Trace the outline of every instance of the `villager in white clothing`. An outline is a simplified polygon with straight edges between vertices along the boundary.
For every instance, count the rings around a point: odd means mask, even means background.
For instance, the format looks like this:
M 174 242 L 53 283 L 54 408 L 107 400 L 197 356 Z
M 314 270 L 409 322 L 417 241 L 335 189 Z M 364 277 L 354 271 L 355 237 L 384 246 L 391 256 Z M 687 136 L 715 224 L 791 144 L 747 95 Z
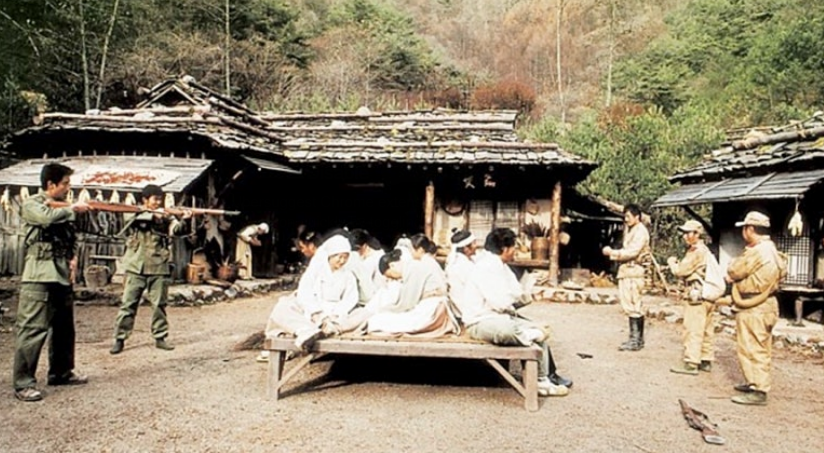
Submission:
M 238 265 L 238 278 L 246 280 L 253 278 L 252 259 L 252 247 L 259 247 L 261 244 L 259 237 L 269 232 L 269 226 L 265 222 L 260 224 L 252 225 L 245 227 L 238 235 L 238 240 L 236 246 L 236 255 L 235 260 Z
M 446 262 L 446 272 L 449 290 L 449 296 L 458 312 L 457 315 L 460 319 L 461 314 L 457 308 L 462 304 L 458 302 L 464 297 L 465 291 L 475 267 L 473 259 L 476 253 L 477 247 L 475 236 L 467 230 L 454 230 L 451 239 L 451 249 Z
M 452 333 L 459 333 L 459 327 L 447 295 L 447 283 L 445 273 L 432 254 L 436 251 L 437 246 L 422 233 L 411 238 L 413 259 L 403 263 L 402 270 L 402 284 L 397 304 L 385 308 L 380 312 L 370 317 L 367 326 L 367 332 L 394 335 L 405 334 L 436 337 Z
M 282 297 L 275 306 L 269 318 L 266 333 L 267 337 L 274 337 L 286 333 L 295 335 L 298 347 L 307 348 L 320 337 L 340 332 L 340 325 L 347 324 L 347 318 L 358 302 L 357 282 L 353 273 L 344 267 L 352 250 L 348 239 L 339 234 L 326 240 L 316 252 L 300 280 L 297 291 L 291 295 Z
M 514 258 L 516 234 L 508 228 L 496 228 L 491 231 L 485 240 L 485 249 L 489 252 L 477 257 L 474 271 L 463 295 L 454 301 L 462 314 L 462 319 L 470 337 L 503 346 L 528 346 L 534 344 L 542 348 L 543 353 L 539 363 L 539 394 L 543 396 L 565 396 L 573 382 L 559 376 L 547 342 L 545 331 L 537 324 L 524 318 L 518 314 L 515 307 L 531 296 L 523 292 L 521 285 L 510 268 L 506 264 Z

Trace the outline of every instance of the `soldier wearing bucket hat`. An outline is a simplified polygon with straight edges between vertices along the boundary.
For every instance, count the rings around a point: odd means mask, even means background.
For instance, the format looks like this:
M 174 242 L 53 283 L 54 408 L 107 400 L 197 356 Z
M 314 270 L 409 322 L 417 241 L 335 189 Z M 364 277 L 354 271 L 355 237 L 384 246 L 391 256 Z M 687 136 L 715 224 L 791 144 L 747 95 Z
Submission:
M 688 248 L 683 258 L 679 260 L 674 256 L 667 259 L 669 269 L 674 276 L 683 279 L 686 285 L 681 299 L 685 301 L 684 308 L 683 359 L 682 363 L 669 369 L 674 373 L 693 375 L 698 375 L 700 371 L 710 372 L 714 355 L 713 345 L 714 331 L 713 319 L 714 301 L 704 299 L 702 292 L 707 271 L 707 259 L 715 259 L 703 241 L 704 229 L 700 222 L 693 220 L 689 220 L 678 227 L 684 241 Z
M 735 390 L 742 393 L 732 397 L 732 401 L 739 404 L 754 405 L 765 405 L 771 385 L 772 331 L 778 319 L 778 303 L 774 294 L 778 289 L 779 282 L 786 269 L 786 262 L 784 256 L 778 252 L 769 235 L 770 218 L 761 212 L 752 211 L 747 213 L 743 221 L 738 222 L 734 225 L 742 228 L 742 236 L 746 243 L 745 251 L 738 257 L 731 261 L 727 270 L 727 281 L 733 284 L 733 303 L 735 308 L 737 353 L 741 369 L 746 382 L 735 386 Z

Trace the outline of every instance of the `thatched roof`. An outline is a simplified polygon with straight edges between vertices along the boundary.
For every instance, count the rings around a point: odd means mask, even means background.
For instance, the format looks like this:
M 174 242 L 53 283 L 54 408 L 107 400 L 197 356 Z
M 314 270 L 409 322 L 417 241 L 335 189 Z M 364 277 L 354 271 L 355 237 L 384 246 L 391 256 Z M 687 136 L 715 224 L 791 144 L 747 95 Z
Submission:
M 580 180 L 595 168 L 596 164 L 563 150 L 556 144 L 526 143 L 515 135 L 516 111 L 457 111 L 443 110 L 388 112 L 373 112 L 363 107 L 354 113 L 330 113 L 324 114 L 257 112 L 198 83 L 191 76 L 162 82 L 150 90 L 145 100 L 131 110 L 113 109 L 82 114 L 46 113 L 37 118 L 38 124 L 17 133 L 11 140 L 10 150 L 26 157 L 40 157 L 43 153 L 32 143 L 38 140 L 54 140 L 62 134 L 89 134 L 96 131 L 102 134 L 183 134 L 204 140 L 216 149 L 235 151 L 298 165 L 302 163 L 371 163 L 376 162 L 414 164 L 493 164 L 574 168 Z

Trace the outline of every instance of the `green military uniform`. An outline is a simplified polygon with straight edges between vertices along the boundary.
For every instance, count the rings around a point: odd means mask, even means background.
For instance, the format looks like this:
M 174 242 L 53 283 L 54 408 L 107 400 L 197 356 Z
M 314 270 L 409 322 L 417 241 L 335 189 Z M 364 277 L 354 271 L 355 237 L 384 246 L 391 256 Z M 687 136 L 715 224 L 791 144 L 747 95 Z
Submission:
M 133 329 L 135 316 L 142 296 L 145 290 L 153 309 L 151 328 L 153 337 L 157 340 L 164 339 L 168 334 L 168 324 L 166 309 L 170 271 L 170 235 L 178 235 L 186 233 L 186 224 L 173 218 L 156 217 L 151 211 L 134 215 L 126 215 L 125 219 L 127 223 L 124 231 L 126 238 L 126 251 L 122 259 L 122 263 L 126 276 L 121 306 L 116 319 L 115 332 L 115 340 L 126 340 Z
M 21 215 L 25 231 L 25 262 L 21 282 L 17 315 L 16 345 L 13 369 L 13 385 L 16 390 L 32 388 L 36 385 L 35 375 L 40 354 L 49 332 L 49 380 L 61 380 L 71 375 L 74 365 L 75 335 L 70 263 L 75 254 L 76 241 L 73 226 L 75 215 L 71 208 L 51 208 L 46 203 L 52 199 L 42 193 L 25 200 L 22 205 Z

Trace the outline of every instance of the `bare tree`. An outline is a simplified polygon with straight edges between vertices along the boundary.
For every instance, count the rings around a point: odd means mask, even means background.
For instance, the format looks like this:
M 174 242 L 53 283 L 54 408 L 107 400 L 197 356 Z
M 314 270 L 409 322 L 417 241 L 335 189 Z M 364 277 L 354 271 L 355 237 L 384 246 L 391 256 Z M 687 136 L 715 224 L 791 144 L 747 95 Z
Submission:
M 223 58 L 224 62 L 225 92 L 225 96 L 231 96 L 231 71 L 230 56 L 231 36 L 230 21 L 231 23 L 230 10 L 230 0 L 225 0 L 224 17 L 224 53 Z
M 101 59 L 99 72 L 97 92 L 95 106 L 96 110 L 100 108 L 101 99 L 105 84 L 105 72 L 108 50 L 110 41 L 114 28 L 117 16 L 120 0 L 114 0 L 108 28 L 103 42 Z
M 556 12 L 556 59 L 557 83 L 559 99 L 559 103 L 561 108 L 561 123 L 566 124 L 566 110 L 563 86 L 562 67 L 562 57 L 561 26 L 564 7 L 566 6 L 566 0 L 558 0 L 558 6 Z
M 87 48 L 87 37 L 85 21 L 84 0 L 79 0 L 78 5 L 81 45 L 81 59 L 84 94 L 83 98 L 85 110 L 89 110 L 91 105 L 90 81 L 89 74 L 89 66 Z

